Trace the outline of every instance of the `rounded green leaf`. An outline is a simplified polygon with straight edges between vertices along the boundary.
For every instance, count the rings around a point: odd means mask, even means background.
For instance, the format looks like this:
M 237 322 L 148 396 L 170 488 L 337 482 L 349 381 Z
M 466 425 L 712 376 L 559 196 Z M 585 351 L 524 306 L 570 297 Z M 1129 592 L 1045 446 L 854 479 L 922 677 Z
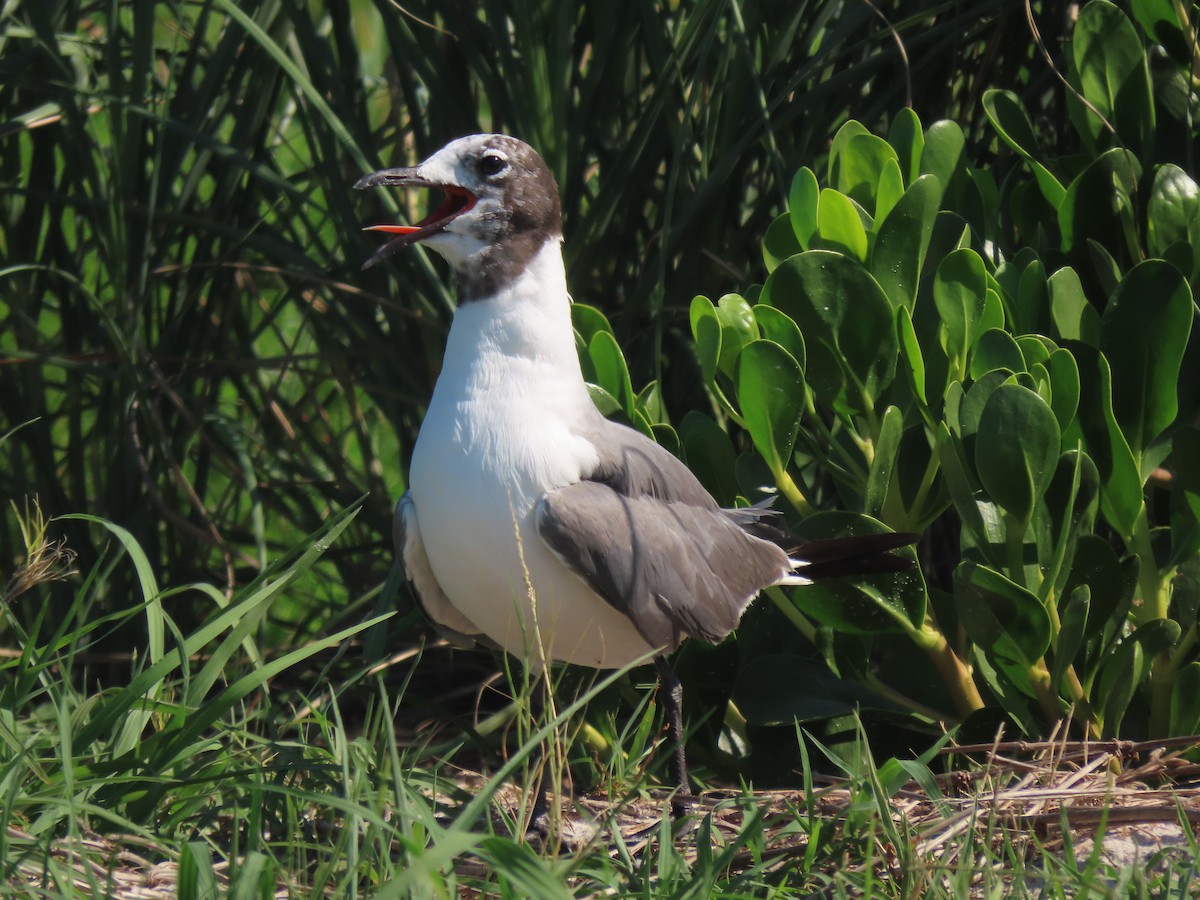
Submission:
M 803 167 L 795 174 L 790 187 L 788 201 L 789 216 L 795 237 L 802 249 L 811 249 L 817 230 L 817 219 L 820 189 L 816 176 L 809 168 Z
M 1080 383 L 1078 367 L 1074 357 L 1068 350 L 1060 348 L 1054 351 L 1044 363 L 1051 381 L 1052 391 L 1051 407 L 1061 429 L 1065 431 L 1074 418 L 1078 407 L 1080 392 Z
M 804 337 L 807 354 L 806 377 L 816 396 L 841 412 L 855 415 L 873 407 L 894 376 L 898 351 L 891 306 L 880 287 L 863 267 L 841 254 L 825 251 L 807 251 L 782 263 L 765 283 L 760 301 L 783 311 L 798 325 Z
M 1146 655 L 1140 642 L 1127 638 L 1116 649 L 1103 668 L 1095 694 L 1101 707 L 1101 716 L 1103 724 L 1103 737 L 1110 739 L 1119 736 L 1121 723 L 1130 703 L 1146 672 Z
M 1180 370 L 1193 319 L 1192 294 L 1185 279 L 1174 266 L 1161 260 L 1147 260 L 1132 268 L 1118 286 L 1103 314 L 1101 330 L 1101 348 L 1111 367 L 1113 412 L 1135 458 L 1139 458 L 1146 447 L 1174 421 L 1178 411 L 1177 396 Z
M 977 341 L 970 365 L 970 373 L 973 378 L 978 379 L 988 372 L 999 369 L 1004 369 L 1014 372 L 1024 371 L 1025 367 L 1024 357 L 1017 342 L 1010 333 L 1000 328 L 992 328 L 984 332 Z
M 782 311 L 773 307 L 759 303 L 752 308 L 755 320 L 762 337 L 779 345 L 789 352 L 803 371 L 806 365 L 806 351 L 803 337 L 796 323 Z
M 1071 267 L 1064 267 L 1053 273 L 1046 282 L 1049 292 L 1050 315 L 1053 326 L 1052 336 L 1062 339 L 1081 340 L 1098 344 L 1098 315 L 1085 296 L 1078 274 Z
M 872 517 L 882 519 L 885 515 L 885 506 L 896 471 L 897 457 L 900 451 L 901 439 L 904 433 L 903 415 L 897 406 L 889 406 L 884 414 L 879 435 L 875 443 L 863 499 L 863 511 Z
M 968 561 L 960 564 L 954 574 L 954 599 L 960 625 L 966 630 L 968 636 L 987 656 L 990 660 L 1024 690 L 1029 690 L 1028 672 L 1043 657 L 1050 645 L 1051 625 L 1047 612 L 1039 599 L 998 572 L 985 566 Z
M 791 222 L 790 214 L 784 214 L 776 219 L 768 228 L 763 240 L 763 254 L 764 262 L 769 272 L 774 270 L 782 261 L 795 254 L 801 252 L 803 248 L 797 238 Z
M 942 120 L 932 124 L 925 134 L 925 144 L 920 163 L 921 174 L 934 174 L 944 189 L 948 189 L 954 176 L 964 168 L 964 158 L 965 138 L 959 125 L 951 120 Z
M 1036 503 L 1045 492 L 1055 472 L 1060 451 L 1061 435 L 1058 423 L 1050 407 L 1039 395 L 1021 385 L 1003 384 L 991 393 L 980 419 L 975 446 L 976 469 L 985 491 L 1009 514 L 1021 522 L 1029 522 Z
M 933 296 L 941 321 L 940 337 L 953 371 L 960 378 L 965 376 L 968 354 L 978 335 L 979 326 L 985 311 L 987 286 L 986 271 L 982 260 L 973 249 L 961 249 L 949 253 L 939 265 L 934 275 Z
M 785 469 L 790 461 L 804 407 L 805 395 L 804 378 L 798 363 L 782 346 L 766 340 L 757 340 L 745 346 L 739 359 L 738 398 L 747 428 L 756 447 L 775 472 Z
M 1124 149 L 1114 148 L 1099 156 L 1072 181 L 1063 202 L 1058 208 L 1059 225 L 1064 252 L 1087 246 L 1092 240 L 1108 253 L 1124 244 L 1126 229 L 1133 230 L 1135 221 L 1135 205 L 1133 198 L 1142 169 L 1135 155 Z
M 1066 190 L 1058 180 L 1040 161 L 1044 156 L 1035 132 L 1017 95 L 1010 91 L 993 89 L 984 92 L 983 105 L 986 114 L 993 127 L 1004 142 L 1024 158 L 1034 173 L 1039 189 L 1050 206 L 1057 207 L 1064 199 Z
M 706 296 L 696 296 L 692 301 L 689 310 L 690 323 L 703 381 L 708 385 L 713 385 L 721 354 L 722 330 L 714 305 Z
M 875 193 L 874 220 L 879 221 L 886 217 L 903 195 L 905 188 L 903 177 L 898 163 L 894 158 L 885 162 L 879 174 L 879 179 Z
M 870 133 L 861 133 L 853 135 L 840 146 L 836 139 L 831 150 L 831 184 L 839 191 L 852 199 L 865 209 L 874 209 L 876 202 L 876 193 L 882 171 L 887 163 L 897 163 L 898 158 L 896 152 L 885 140 Z
M 688 466 L 704 486 L 722 506 L 731 507 L 736 500 L 738 492 L 735 470 L 737 456 L 729 436 L 714 420 L 694 410 L 687 413 L 681 423 L 679 436 L 684 459 Z
M 757 339 L 759 335 L 755 318 L 750 306 L 742 296 L 735 293 L 722 296 L 716 305 L 715 313 L 721 328 L 721 346 L 719 358 L 719 368 L 732 378 L 734 372 L 737 358 L 745 344 Z
M 1076 102 L 1071 102 L 1072 117 L 1083 135 L 1092 141 L 1093 146 L 1107 146 L 1109 141 L 1107 129 L 1111 125 L 1117 132 L 1117 142 L 1140 152 L 1152 138 L 1155 123 L 1154 102 L 1146 54 L 1141 40 L 1132 24 L 1121 9 L 1107 0 L 1092 0 L 1083 7 L 1076 22 L 1071 45 L 1074 61 L 1073 73 L 1080 91 L 1093 109 Z
M 619 346 L 611 333 L 602 331 L 595 334 L 588 346 L 588 354 L 592 362 L 596 375 L 596 383 L 616 399 L 626 414 L 632 418 L 634 411 L 634 394 L 626 362 Z
M 827 188 L 821 191 L 818 212 L 818 236 L 823 247 L 841 252 L 861 262 L 866 260 L 868 243 L 867 236 L 859 206 L 849 198 L 836 190 Z
M 796 588 L 792 593 L 792 600 L 800 610 L 817 621 L 838 631 L 854 634 L 884 634 L 916 631 L 924 625 L 928 597 L 925 582 L 917 565 L 903 572 L 829 579 Z M 890 529 L 871 517 L 847 512 L 823 512 L 805 518 L 795 529 L 796 536 L 808 542 L 864 534 L 886 533 Z M 894 553 L 915 560 L 912 548 L 905 548 Z
M 605 315 L 599 310 L 586 304 L 578 303 L 572 303 L 570 308 L 573 326 L 583 340 L 583 346 L 587 346 L 596 333 L 603 331 L 613 334 L 613 330 Z
M 906 306 L 911 312 L 914 307 L 921 273 L 934 225 L 943 188 L 937 178 L 931 175 L 923 175 L 914 181 L 882 220 L 876 223 L 876 235 L 869 265 L 870 271 L 894 306 Z
M 1147 211 L 1147 243 L 1151 256 L 1162 257 L 1177 243 L 1196 245 L 1200 243 L 1197 239 L 1200 228 L 1200 188 L 1184 170 L 1172 164 L 1166 164 L 1159 167 L 1155 173 L 1149 196 Z
M 1068 668 L 1074 661 L 1084 641 L 1090 607 L 1090 591 L 1086 585 L 1081 585 L 1070 593 L 1061 607 L 1059 614 L 1061 624 L 1053 655 L 1053 659 L 1050 671 L 1052 687 L 1057 691 L 1061 690 L 1062 679 Z
M 917 115 L 911 108 L 904 107 L 895 114 L 888 135 L 888 142 L 896 151 L 898 162 L 906 184 L 910 184 L 916 180 L 921 172 L 919 168 L 925 141 L 921 123 Z

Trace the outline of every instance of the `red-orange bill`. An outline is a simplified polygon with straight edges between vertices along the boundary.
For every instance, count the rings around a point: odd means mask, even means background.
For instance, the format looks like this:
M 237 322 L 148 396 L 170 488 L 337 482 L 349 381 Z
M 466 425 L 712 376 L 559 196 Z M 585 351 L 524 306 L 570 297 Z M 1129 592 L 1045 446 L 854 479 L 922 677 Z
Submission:
M 419 226 L 387 224 L 382 224 L 378 225 L 367 226 L 362 229 L 365 231 L 374 231 L 405 235 L 414 233 L 421 230 Z

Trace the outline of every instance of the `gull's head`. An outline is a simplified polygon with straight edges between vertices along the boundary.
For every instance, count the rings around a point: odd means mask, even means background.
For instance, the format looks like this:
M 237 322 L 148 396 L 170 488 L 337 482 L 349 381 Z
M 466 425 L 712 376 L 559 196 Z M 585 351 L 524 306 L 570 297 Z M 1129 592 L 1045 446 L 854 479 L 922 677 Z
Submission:
M 454 140 L 418 166 L 382 170 L 361 178 L 355 185 L 356 190 L 382 186 L 421 187 L 442 191 L 442 201 L 424 218 L 412 225 L 386 224 L 366 228 L 394 235 L 364 263 L 366 269 L 402 248 L 420 242 L 441 253 L 462 276 L 503 259 L 528 258 L 548 240 L 561 240 L 561 209 L 556 181 L 542 157 L 528 144 L 507 135 L 479 133 Z

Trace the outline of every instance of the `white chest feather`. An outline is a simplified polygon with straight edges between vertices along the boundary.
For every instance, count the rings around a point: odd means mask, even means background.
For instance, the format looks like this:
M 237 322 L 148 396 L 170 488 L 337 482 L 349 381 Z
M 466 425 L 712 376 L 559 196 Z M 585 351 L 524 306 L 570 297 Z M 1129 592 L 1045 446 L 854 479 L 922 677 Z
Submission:
M 594 413 L 578 365 L 558 246 L 549 243 L 510 289 L 493 298 L 464 305 L 456 312 L 443 366 L 413 454 L 409 483 L 419 526 L 434 574 L 450 602 L 490 637 L 514 653 L 528 656 L 540 640 L 546 657 L 605 667 L 625 664 L 614 652 L 633 660 L 649 649 L 637 636 L 628 620 L 595 595 L 542 544 L 534 529 L 533 508 L 546 491 L 576 482 L 596 465 L 596 448 L 579 434 L 581 423 Z M 535 622 L 541 636 L 534 642 Z

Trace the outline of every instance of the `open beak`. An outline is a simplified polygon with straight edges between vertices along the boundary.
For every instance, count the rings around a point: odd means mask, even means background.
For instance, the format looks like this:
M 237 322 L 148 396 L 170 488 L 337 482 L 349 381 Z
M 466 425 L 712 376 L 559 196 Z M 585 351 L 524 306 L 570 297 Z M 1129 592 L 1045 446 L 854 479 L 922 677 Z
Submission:
M 432 182 L 420 177 L 420 166 L 382 170 L 365 176 L 355 183 L 354 188 L 359 190 L 382 186 L 424 187 L 443 191 L 444 197 L 432 212 L 414 225 L 386 224 L 367 226 L 362 230 L 382 232 L 395 235 L 375 251 L 364 263 L 363 270 L 371 267 L 402 248 L 421 241 L 443 230 L 455 218 L 471 209 L 477 201 L 477 197 L 461 186 Z

